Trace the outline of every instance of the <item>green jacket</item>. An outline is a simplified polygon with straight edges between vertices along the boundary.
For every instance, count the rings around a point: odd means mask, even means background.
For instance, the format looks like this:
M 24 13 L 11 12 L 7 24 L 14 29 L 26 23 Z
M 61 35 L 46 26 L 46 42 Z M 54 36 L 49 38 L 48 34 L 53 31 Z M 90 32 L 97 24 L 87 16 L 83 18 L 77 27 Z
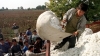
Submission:
M 77 29 L 78 33 L 79 31 L 79 37 L 84 30 L 85 30 L 85 26 L 87 21 L 84 15 L 81 17 L 80 18 L 79 22 L 78 20 Z M 71 19 L 76 11 L 76 9 L 74 8 L 69 9 L 65 14 L 64 13 L 63 20 L 67 20 L 67 23 L 70 22 Z

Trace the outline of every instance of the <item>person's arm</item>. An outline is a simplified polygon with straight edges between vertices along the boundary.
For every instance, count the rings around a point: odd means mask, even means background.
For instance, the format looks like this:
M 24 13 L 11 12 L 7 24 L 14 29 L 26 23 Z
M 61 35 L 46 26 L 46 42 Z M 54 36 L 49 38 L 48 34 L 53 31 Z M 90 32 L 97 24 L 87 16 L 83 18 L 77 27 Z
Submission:
M 61 25 L 62 23 L 62 27 L 63 29 L 66 25 L 68 21 L 71 17 L 72 16 L 72 12 L 76 10 L 75 8 L 72 8 L 70 9 L 64 14 L 63 19 Z
M 25 52 L 26 51 L 26 47 L 23 47 L 22 51 Z
M 76 31 L 72 34 L 75 36 L 77 36 L 79 32 L 77 31 Z
M 70 14 L 74 9 L 75 11 L 75 8 L 72 8 L 70 9 L 64 14 L 62 22 L 64 22 L 62 23 L 68 22 L 66 21 L 70 19 L 68 18 Z
M 85 17 L 83 17 L 83 19 L 79 22 L 81 22 L 76 32 L 76 33 L 80 34 L 85 30 L 85 26 L 87 21 Z
M 81 34 L 81 32 L 82 34 L 85 29 L 85 26 L 87 21 L 85 17 L 83 16 L 82 20 L 80 22 L 82 23 L 78 24 L 78 26 L 77 31 L 72 34 L 76 36 Z

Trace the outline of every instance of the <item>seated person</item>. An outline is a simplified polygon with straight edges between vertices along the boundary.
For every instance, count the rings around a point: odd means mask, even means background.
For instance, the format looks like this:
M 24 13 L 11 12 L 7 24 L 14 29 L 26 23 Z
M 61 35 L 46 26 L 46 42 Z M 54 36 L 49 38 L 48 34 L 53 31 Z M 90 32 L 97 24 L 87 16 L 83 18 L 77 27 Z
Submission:
M 33 56 L 35 54 L 33 52 L 34 48 L 31 44 L 28 48 L 28 49 L 25 53 L 26 56 Z
M 23 41 L 24 37 L 23 33 L 20 33 L 18 37 L 20 41 L 21 38 Z
M 3 53 L 8 53 L 10 48 L 10 45 L 6 44 L 3 39 L 0 39 L 0 49 L 1 49 Z
M 34 53 L 41 53 L 42 45 L 41 46 L 42 42 L 41 43 L 42 39 L 39 37 L 38 36 L 34 45 Z
M 24 35 L 23 43 L 26 41 L 28 41 L 29 44 L 29 41 L 27 35 Z
M 28 50 L 28 45 L 29 47 L 28 41 L 25 41 L 24 44 L 24 46 L 22 50 L 24 53 Z
M 19 39 L 19 40 L 18 44 L 22 47 L 23 47 L 23 43 L 22 39 Z
M 32 41 L 33 46 L 36 41 L 36 38 L 39 37 L 37 34 L 36 30 L 33 31 L 32 40 Z
M 5 41 L 5 43 L 8 47 L 9 45 L 9 49 L 10 48 L 12 44 L 9 39 L 10 38 L 6 38 Z
M 19 44 L 18 46 L 16 39 L 12 39 L 12 44 L 11 48 L 12 56 L 15 56 L 15 53 L 21 52 L 22 53 L 20 46 Z

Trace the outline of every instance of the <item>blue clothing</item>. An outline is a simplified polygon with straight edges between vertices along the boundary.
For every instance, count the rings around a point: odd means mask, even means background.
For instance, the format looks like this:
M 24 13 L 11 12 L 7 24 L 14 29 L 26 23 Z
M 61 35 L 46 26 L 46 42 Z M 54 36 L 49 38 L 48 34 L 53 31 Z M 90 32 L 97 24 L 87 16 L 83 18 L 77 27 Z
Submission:
M 9 42 L 5 42 L 5 44 L 10 50 L 10 43 Z
M 4 53 L 8 53 L 9 51 L 10 45 L 7 43 L 2 44 L 4 45 L 0 44 L 0 48 L 3 52 Z
M 29 44 L 32 44 L 32 34 L 31 30 L 27 30 L 26 33 L 26 34 L 28 37 Z
M 26 46 L 24 46 L 22 50 L 23 52 L 24 50 L 24 54 L 28 49 L 28 47 Z
M 33 34 L 32 33 L 30 30 L 27 30 L 26 32 L 26 36 L 27 34 L 28 36 Z

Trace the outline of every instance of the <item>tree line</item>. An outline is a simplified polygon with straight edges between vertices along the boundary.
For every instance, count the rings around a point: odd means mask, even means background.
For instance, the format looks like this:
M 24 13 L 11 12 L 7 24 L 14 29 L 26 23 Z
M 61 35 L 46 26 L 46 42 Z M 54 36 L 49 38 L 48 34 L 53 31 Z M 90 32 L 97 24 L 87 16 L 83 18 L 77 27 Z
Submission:
M 30 8 L 30 7 L 26 9 L 29 10 L 45 10 L 46 8 L 46 6 L 44 5 L 39 5 L 35 8 Z M 24 8 L 25 7 L 21 6 L 16 9 L 14 10 L 24 10 Z M 5 7 L 7 8 L 3 7 L 0 9 L 1 10 L 9 10 L 9 8 Z M 13 9 L 12 8 L 12 10 L 13 10 Z

